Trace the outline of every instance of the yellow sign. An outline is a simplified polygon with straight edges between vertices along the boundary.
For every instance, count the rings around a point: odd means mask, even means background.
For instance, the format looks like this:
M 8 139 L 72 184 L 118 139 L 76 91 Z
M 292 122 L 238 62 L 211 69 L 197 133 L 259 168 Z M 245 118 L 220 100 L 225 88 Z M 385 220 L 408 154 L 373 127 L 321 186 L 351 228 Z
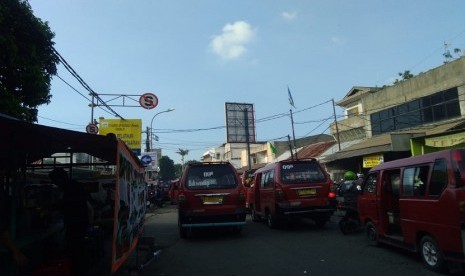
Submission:
M 99 135 L 106 135 L 110 133 L 114 134 L 128 145 L 131 149 L 140 151 L 142 139 L 141 140 L 142 132 L 142 119 L 124 119 L 126 120 L 118 119 L 99 119 Z
M 384 158 L 382 154 L 377 154 L 379 155 L 364 156 L 363 159 L 363 168 L 371 168 L 376 166 L 384 162 Z
M 451 147 L 465 142 L 465 133 L 458 133 L 454 134 L 428 138 L 425 139 L 425 144 L 426 146 L 435 147 Z

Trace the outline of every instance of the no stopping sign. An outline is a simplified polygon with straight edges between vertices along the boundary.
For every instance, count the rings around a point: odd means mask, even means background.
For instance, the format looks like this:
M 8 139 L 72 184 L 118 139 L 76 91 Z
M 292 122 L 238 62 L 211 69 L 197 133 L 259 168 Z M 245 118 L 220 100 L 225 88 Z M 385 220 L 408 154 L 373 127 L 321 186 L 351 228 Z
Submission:
M 142 107 L 146 109 L 151 109 L 155 108 L 158 104 L 158 100 L 157 96 L 151 93 L 146 93 L 140 96 L 139 102 Z

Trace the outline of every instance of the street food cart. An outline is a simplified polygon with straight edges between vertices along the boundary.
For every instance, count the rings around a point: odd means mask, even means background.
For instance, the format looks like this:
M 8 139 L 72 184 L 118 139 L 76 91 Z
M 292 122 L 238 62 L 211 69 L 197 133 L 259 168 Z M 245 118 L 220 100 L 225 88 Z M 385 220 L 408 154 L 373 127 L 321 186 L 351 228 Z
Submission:
M 57 167 L 64 168 L 73 180 L 83 183 L 94 197 L 111 205 L 108 210 L 108 204 L 95 220 L 95 227 L 105 229 L 102 255 L 90 254 L 93 269 L 98 269 L 98 275 L 112 275 L 121 267 L 135 249 L 144 228 L 147 191 L 143 167 L 136 155 L 129 149 L 125 143 L 112 134 L 104 136 L 90 134 L 23 122 L 7 116 L 0 114 L 0 188 L 7 190 L 9 201 L 9 231 L 16 244 L 25 254 L 29 260 L 27 266 L 19 268 L 14 266 L 5 248 L 0 244 L 0 275 L 39 274 L 39 270 L 60 262 L 63 236 L 63 222 L 58 211 L 53 208 L 60 199 L 60 190 L 48 180 L 48 172 Z

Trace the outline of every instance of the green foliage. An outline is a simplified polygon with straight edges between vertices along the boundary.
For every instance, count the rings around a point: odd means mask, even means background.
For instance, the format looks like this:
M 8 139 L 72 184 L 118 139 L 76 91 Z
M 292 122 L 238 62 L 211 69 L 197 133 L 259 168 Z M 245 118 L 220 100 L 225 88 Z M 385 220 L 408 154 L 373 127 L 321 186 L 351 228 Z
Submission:
M 398 74 L 401 78 L 400 80 L 398 79 L 395 80 L 394 83 L 395 84 L 401 83 L 400 82 L 414 77 L 414 76 L 409 70 L 405 70 L 402 74 L 402 72 L 399 72 Z
M 159 161 L 159 168 L 160 166 L 159 176 L 161 180 L 168 180 L 175 179 L 176 177 L 176 171 L 174 163 L 174 161 L 167 156 L 162 156 Z
M 54 34 L 50 29 L 47 23 L 34 16 L 29 3 L 24 0 L 1 0 L 0 6 L 0 112 L 30 122 L 37 121 L 37 107 L 42 104 L 48 104 L 51 98 L 50 91 L 50 84 L 52 76 L 56 74 L 56 66 L 59 61 L 53 51 L 53 42 Z

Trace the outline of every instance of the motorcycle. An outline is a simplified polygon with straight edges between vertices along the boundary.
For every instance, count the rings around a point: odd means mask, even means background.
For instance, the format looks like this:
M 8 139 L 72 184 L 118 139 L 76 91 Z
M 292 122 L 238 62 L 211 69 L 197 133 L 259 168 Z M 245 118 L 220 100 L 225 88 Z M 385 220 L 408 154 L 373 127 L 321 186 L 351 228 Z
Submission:
M 350 188 L 338 191 L 336 199 L 337 201 L 337 209 L 338 213 L 341 217 L 339 224 L 340 231 L 345 235 L 359 231 L 363 229 L 361 222 L 360 224 L 359 216 L 357 208 L 357 198 L 360 193 L 358 189 L 354 188 Z

